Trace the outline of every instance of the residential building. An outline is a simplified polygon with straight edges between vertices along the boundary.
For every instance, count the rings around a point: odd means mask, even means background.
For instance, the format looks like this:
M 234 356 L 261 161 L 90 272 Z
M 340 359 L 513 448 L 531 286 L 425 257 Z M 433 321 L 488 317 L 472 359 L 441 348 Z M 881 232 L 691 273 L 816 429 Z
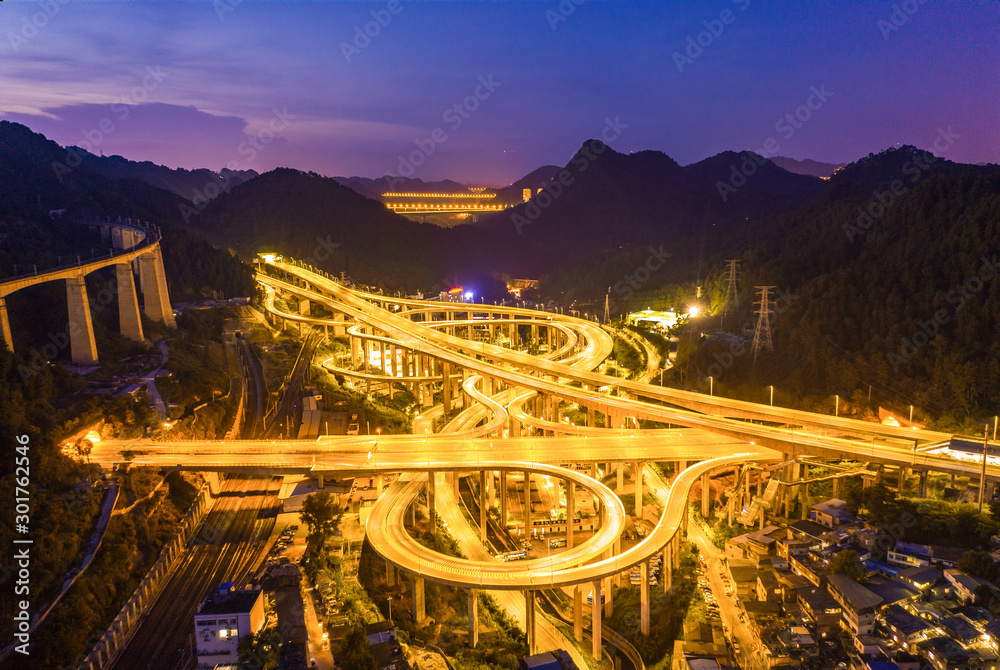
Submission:
M 378 670 L 411 670 L 398 641 L 395 629 L 387 620 L 365 625 L 366 638 L 371 652 L 375 659 Z
M 939 569 L 933 567 L 926 566 L 907 568 L 899 571 L 896 576 L 899 580 L 923 593 L 927 591 L 939 581 L 943 575 Z
M 834 528 L 844 523 L 849 523 L 854 521 L 854 517 L 846 511 L 846 501 L 834 498 L 812 506 L 810 517 L 813 521 L 829 528 Z
M 843 607 L 843 620 L 846 628 L 855 635 L 866 635 L 872 632 L 878 610 L 882 604 L 882 598 L 875 594 L 845 575 L 828 575 L 828 587 L 832 596 Z
M 978 586 L 985 584 L 990 584 L 987 581 L 967 574 L 960 570 L 952 568 L 944 570 L 943 573 L 946 581 L 951 585 L 956 596 L 965 604 L 973 603 L 976 598 L 975 591 Z
M 239 639 L 248 634 L 256 634 L 264 625 L 264 601 L 261 589 L 237 590 L 232 583 L 224 583 L 208 594 L 199 606 L 194 619 L 196 650 L 199 668 L 214 668 L 217 664 L 236 663 Z
M 907 651 L 930 635 L 940 635 L 938 629 L 926 620 L 911 613 L 899 605 L 891 605 L 880 612 L 879 617 L 894 643 Z

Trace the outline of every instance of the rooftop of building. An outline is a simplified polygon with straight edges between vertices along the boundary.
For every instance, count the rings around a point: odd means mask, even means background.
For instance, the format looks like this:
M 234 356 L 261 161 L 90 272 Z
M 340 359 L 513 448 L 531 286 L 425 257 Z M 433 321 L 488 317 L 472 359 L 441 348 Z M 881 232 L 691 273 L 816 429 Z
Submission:
M 888 605 L 912 599 L 919 595 L 919 591 L 903 582 L 885 577 L 881 575 L 872 575 L 865 583 L 865 588 L 880 597 L 884 605 Z
M 837 589 L 849 606 L 856 611 L 877 607 L 883 602 L 882 598 L 849 577 L 837 574 L 828 576 L 828 580 L 832 588 Z
M 230 582 L 210 592 L 202 602 L 196 615 L 200 617 L 210 615 L 250 613 L 258 599 L 262 597 L 262 589 L 236 590 Z
M 902 569 L 897 573 L 897 577 L 912 583 L 919 588 L 925 588 L 933 584 L 942 578 L 942 571 L 932 566 L 919 566 Z
M 911 613 L 899 605 L 891 605 L 881 613 L 887 625 L 907 635 L 914 635 L 928 629 L 932 628 L 931 624 L 925 620 Z
M 818 539 L 829 532 L 829 528 L 815 522 L 807 520 L 800 520 L 793 523 L 789 526 L 795 533 Z

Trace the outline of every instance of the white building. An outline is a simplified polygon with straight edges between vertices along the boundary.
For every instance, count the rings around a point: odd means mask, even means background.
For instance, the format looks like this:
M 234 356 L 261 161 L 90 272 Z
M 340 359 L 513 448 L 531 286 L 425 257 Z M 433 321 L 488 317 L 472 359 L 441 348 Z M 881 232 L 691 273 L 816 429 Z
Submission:
M 213 668 L 218 664 L 236 664 L 238 658 L 237 651 L 240 638 L 248 634 L 256 634 L 262 628 L 265 619 L 262 589 L 236 590 L 232 583 L 224 583 L 217 589 L 210 592 L 200 606 L 194 618 L 196 649 L 199 668 Z

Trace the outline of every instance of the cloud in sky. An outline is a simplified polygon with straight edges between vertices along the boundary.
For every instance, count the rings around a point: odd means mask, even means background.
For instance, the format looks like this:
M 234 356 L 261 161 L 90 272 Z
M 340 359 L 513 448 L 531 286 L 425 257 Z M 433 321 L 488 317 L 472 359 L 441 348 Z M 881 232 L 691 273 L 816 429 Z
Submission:
M 995 119 L 1000 115 L 1000 93 L 989 82 L 1000 56 L 994 30 L 1000 10 L 995 3 L 967 2 L 960 7 L 925 4 L 885 36 L 878 21 L 891 21 L 892 7 L 879 3 L 767 3 L 739 0 L 732 2 L 586 2 L 561 21 L 549 23 L 559 3 L 405 3 L 385 22 L 387 3 L 243 3 L 219 17 L 212 3 L 67 3 L 24 43 L 10 40 L 41 7 L 36 3 L 13 4 L 0 13 L 0 117 L 21 122 L 63 144 L 79 144 L 83 133 L 109 113 L 110 105 L 142 87 L 150 67 L 168 73 L 106 137 L 103 152 L 184 167 L 219 167 L 239 158 L 237 146 L 269 124 L 277 108 L 295 117 L 254 160 L 254 170 L 283 165 L 329 174 L 376 176 L 398 169 L 399 161 L 439 128 L 447 134 L 414 176 L 506 184 L 542 164 L 561 162 L 616 115 L 629 126 L 614 146 L 621 151 L 657 148 L 686 164 L 727 149 L 759 148 L 768 137 L 778 137 L 783 155 L 836 162 L 849 161 L 899 142 L 929 147 L 941 126 L 961 134 L 948 158 L 971 162 L 1000 161 Z M 811 87 L 825 85 L 834 95 L 787 139 L 776 128 L 777 122 L 806 102 Z M 475 94 L 480 77 L 491 77 L 501 84 L 454 128 L 447 113 Z M 342 48 L 380 16 L 385 24 L 348 60 Z M 675 54 L 686 55 L 690 38 L 705 44 L 680 68 Z

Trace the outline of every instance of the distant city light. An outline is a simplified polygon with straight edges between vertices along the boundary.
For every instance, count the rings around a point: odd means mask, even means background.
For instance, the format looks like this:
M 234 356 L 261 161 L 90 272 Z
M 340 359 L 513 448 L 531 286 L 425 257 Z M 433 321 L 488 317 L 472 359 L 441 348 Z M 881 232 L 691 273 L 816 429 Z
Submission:
M 688 310 L 689 317 L 697 317 L 700 311 L 700 307 L 696 305 L 691 305 Z
M 473 292 L 469 291 L 465 292 L 464 296 L 466 300 L 470 300 L 474 298 Z

